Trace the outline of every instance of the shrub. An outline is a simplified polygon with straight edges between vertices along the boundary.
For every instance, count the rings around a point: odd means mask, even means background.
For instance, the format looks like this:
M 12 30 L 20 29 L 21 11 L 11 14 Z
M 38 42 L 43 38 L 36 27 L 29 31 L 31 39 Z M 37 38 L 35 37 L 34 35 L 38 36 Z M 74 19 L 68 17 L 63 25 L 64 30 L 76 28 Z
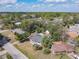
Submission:
M 48 48 L 44 48 L 43 52 L 44 54 L 48 54 L 51 53 L 50 49 Z
M 35 44 L 33 45 L 34 49 L 35 50 L 42 50 L 42 46 Z

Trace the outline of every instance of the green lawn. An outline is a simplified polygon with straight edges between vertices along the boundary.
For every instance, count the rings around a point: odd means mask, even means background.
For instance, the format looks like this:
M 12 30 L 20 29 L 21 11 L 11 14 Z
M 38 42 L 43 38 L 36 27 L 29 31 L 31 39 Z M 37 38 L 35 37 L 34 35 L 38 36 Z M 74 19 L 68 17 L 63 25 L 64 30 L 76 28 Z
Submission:
M 10 59 L 14 59 L 8 54 L 7 53 L 7 58 Z
M 23 49 L 22 49 L 17 45 L 14 46 L 19 49 L 22 53 L 29 57 L 29 59 L 35 59 L 34 56 L 33 56 L 29 53 Z

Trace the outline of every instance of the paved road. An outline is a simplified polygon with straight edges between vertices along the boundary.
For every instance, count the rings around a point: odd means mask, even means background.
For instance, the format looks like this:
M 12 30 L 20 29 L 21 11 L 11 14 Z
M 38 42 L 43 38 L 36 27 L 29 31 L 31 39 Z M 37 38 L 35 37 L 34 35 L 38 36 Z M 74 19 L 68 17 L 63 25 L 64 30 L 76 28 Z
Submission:
M 3 46 L 3 47 L 13 58 L 14 59 L 28 59 L 28 57 L 27 57 L 17 49 L 10 43 L 8 43 Z

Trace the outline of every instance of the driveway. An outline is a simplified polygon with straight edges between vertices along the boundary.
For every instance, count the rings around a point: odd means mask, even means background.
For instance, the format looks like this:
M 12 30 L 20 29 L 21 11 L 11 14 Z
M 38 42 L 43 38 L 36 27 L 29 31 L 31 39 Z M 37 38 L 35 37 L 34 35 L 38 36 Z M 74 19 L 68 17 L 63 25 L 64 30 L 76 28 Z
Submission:
M 73 53 L 68 53 L 70 54 L 66 54 L 72 59 L 79 59 L 79 56 L 77 54 Z
M 0 37 L 0 45 L 13 57 L 13 59 L 28 59 L 28 57 L 27 57 L 17 49 L 10 43 L 6 40 L 8 39 L 4 37 Z M 0 33 L 3 32 L 8 31 L 6 30 L 2 30 L 4 31 L 0 31 Z
M 8 43 L 3 46 L 3 47 L 13 58 L 14 59 L 28 59 L 28 57 L 27 57 L 17 49 L 10 43 Z

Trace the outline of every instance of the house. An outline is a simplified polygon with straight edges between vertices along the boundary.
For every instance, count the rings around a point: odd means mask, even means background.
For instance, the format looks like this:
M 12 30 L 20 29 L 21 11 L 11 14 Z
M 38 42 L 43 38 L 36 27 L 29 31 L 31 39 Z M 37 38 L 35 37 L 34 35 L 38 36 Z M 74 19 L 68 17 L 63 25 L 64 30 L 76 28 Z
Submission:
M 34 32 L 36 33 L 32 33 L 29 37 L 30 43 L 32 43 L 34 46 L 34 44 L 41 45 L 42 37 L 43 39 L 43 34 L 41 33 Z
M 75 24 L 74 26 L 70 26 L 68 30 L 68 32 L 76 32 L 79 36 L 79 24 Z
M 78 33 L 76 32 L 67 32 L 68 37 L 73 40 L 77 37 L 78 37 Z
M 44 34 L 46 36 L 50 36 L 50 33 L 47 29 Z
M 52 54 L 57 54 L 66 53 L 70 53 L 74 52 L 74 47 L 70 45 L 63 43 L 65 42 L 60 41 L 58 42 L 54 42 L 51 49 L 52 50 Z
M 79 24 L 75 24 L 74 26 L 70 26 L 70 27 L 66 33 L 68 37 L 68 44 L 73 45 L 71 46 L 75 46 L 77 44 L 76 39 L 79 35 Z
M 26 32 L 22 30 L 23 29 L 17 28 L 10 31 L 12 31 L 14 33 L 22 34 Z
M 21 24 L 21 22 L 16 22 L 15 25 L 17 25 L 17 26 Z
M 63 19 L 61 18 L 56 18 L 58 17 L 54 18 L 53 23 L 54 24 L 59 24 L 63 23 Z
M 36 16 L 37 15 L 34 14 L 30 15 L 32 18 L 36 18 Z
M 68 43 L 70 45 L 75 46 L 77 44 L 76 39 L 79 35 L 75 32 L 67 32 L 68 40 L 67 44 Z

